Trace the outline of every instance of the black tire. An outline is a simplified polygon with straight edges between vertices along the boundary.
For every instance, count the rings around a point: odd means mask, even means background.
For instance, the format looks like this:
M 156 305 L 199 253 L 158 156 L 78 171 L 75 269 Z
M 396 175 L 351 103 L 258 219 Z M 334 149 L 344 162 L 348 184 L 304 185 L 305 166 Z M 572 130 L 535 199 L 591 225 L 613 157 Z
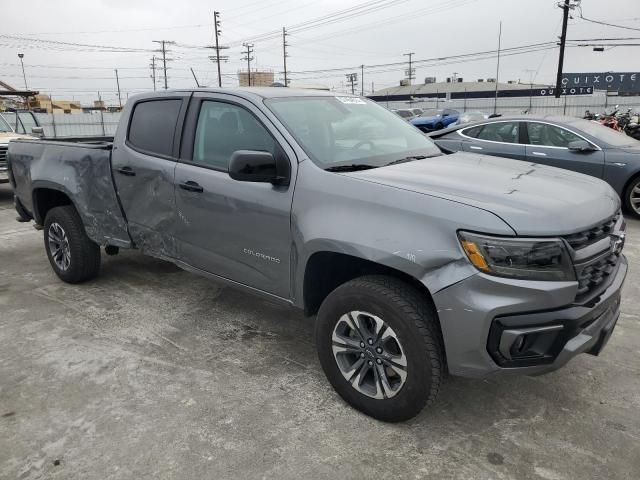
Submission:
M 74 207 L 70 205 L 52 208 L 47 214 L 44 224 L 44 244 L 50 264 L 59 278 L 65 282 L 74 284 L 86 281 L 97 276 L 100 268 L 100 247 L 87 237 L 81 218 Z M 56 225 L 61 228 L 68 245 L 68 260 L 67 265 L 61 265 L 54 259 L 53 254 L 55 247 L 50 240 L 50 232 L 60 232 Z M 60 238 L 59 234 L 53 238 Z
M 443 124 L 441 123 L 437 123 L 439 124 L 436 124 L 435 128 L 436 130 L 440 130 L 444 128 Z
M 412 286 L 393 277 L 374 275 L 357 278 L 342 285 L 329 294 L 320 307 L 316 327 L 316 341 L 320 363 L 330 383 L 344 400 L 360 411 L 382 421 L 393 422 L 405 421 L 415 416 L 426 406 L 435 400 L 444 376 L 445 360 L 436 312 L 427 298 Z M 393 330 L 406 357 L 406 379 L 395 396 L 378 399 L 366 395 L 355 389 L 342 373 L 334 355 L 332 335 L 342 316 L 351 311 L 363 311 L 379 317 Z
M 629 184 L 626 189 L 624 193 L 624 204 L 629 214 L 636 218 L 640 218 L 640 203 L 637 202 L 640 198 L 640 177 L 635 177 Z M 635 208 L 634 205 L 634 200 L 635 202 Z

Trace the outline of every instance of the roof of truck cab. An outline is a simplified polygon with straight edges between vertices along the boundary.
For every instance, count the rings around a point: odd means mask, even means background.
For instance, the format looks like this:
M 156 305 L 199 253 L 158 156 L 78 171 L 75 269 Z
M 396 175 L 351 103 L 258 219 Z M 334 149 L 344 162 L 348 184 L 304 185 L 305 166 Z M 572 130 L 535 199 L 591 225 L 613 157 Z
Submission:
M 280 87 L 240 87 L 238 88 L 211 88 L 183 89 L 167 90 L 166 93 L 171 94 L 171 92 L 200 92 L 219 93 L 234 94 L 239 96 L 250 97 L 274 98 L 289 97 L 314 96 L 326 96 L 330 97 L 341 96 L 354 96 L 356 95 L 337 93 L 324 90 Z

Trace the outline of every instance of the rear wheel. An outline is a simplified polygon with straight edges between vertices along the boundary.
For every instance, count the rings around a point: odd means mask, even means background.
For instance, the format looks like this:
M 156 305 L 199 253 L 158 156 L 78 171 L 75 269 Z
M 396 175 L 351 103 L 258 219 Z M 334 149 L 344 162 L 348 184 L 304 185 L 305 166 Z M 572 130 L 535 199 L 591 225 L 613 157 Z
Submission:
M 100 266 L 100 247 L 88 238 L 81 219 L 73 206 L 62 206 L 53 208 L 47 213 L 44 226 L 44 237 L 45 249 L 52 268 L 59 278 L 68 283 L 78 283 L 88 280 L 97 276 Z
M 441 123 L 437 123 L 435 127 L 436 130 L 440 130 L 444 128 L 443 124 Z
M 624 201 L 628 211 L 636 218 L 640 218 L 640 176 L 631 181 L 624 194 Z
M 321 364 L 330 382 L 343 399 L 359 410 L 379 420 L 394 422 L 410 419 L 435 399 L 441 383 L 444 369 L 444 356 L 435 312 L 425 297 L 411 286 L 392 277 L 380 276 L 366 276 L 349 281 L 336 289 L 323 302 L 318 315 L 316 331 L 317 348 Z

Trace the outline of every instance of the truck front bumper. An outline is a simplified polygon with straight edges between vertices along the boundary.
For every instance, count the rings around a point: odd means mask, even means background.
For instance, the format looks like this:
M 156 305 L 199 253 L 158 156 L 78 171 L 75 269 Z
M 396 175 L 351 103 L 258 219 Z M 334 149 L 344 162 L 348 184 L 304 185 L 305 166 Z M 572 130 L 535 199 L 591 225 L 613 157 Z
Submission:
M 622 256 L 608 284 L 598 296 L 583 304 L 575 304 L 576 282 L 548 282 L 511 280 L 479 273 L 436 293 L 434 299 L 441 325 L 449 370 L 452 375 L 478 378 L 514 374 L 537 375 L 558 369 L 579 353 L 599 354 L 610 337 L 620 313 L 620 293 L 628 268 L 626 258 Z

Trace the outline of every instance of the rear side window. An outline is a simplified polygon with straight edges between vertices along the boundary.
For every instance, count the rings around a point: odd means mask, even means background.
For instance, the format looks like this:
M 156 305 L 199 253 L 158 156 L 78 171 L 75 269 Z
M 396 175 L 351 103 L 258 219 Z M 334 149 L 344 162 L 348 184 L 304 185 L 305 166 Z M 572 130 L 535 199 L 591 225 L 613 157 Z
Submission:
M 181 106 L 182 100 L 178 99 L 166 99 L 141 102 L 134 107 L 130 123 L 128 140 L 132 146 L 148 153 L 166 156 L 172 156 L 174 134 Z
M 506 143 L 519 143 L 519 122 L 497 122 L 493 123 L 485 124 L 482 129 L 475 138 L 483 140 Z
M 478 126 L 463 130 L 462 133 L 467 136 L 472 138 L 476 138 L 483 127 L 484 126 Z

